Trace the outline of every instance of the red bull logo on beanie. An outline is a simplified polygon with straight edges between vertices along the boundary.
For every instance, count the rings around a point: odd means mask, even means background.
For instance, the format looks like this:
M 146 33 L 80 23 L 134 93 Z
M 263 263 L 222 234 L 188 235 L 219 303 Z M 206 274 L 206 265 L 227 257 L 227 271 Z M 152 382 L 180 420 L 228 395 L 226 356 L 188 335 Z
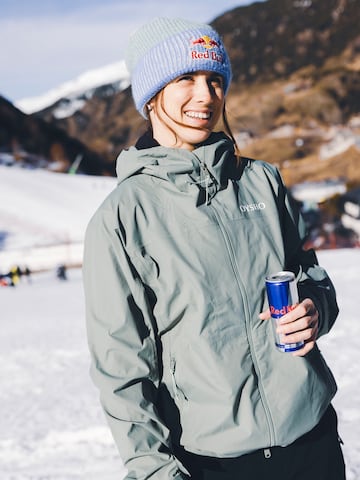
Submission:
M 206 35 L 203 36 L 193 41 L 192 42 L 193 45 L 201 45 L 205 47 L 207 49 L 211 49 L 215 47 L 219 47 L 219 43 L 214 40 L 210 37 Z
M 222 63 L 223 57 L 219 52 L 220 44 L 216 41 L 207 35 L 203 35 L 203 36 L 199 38 L 192 41 L 191 44 L 193 46 L 199 46 L 203 48 L 201 50 L 195 49 L 191 49 L 191 57 L 194 59 L 210 59 Z

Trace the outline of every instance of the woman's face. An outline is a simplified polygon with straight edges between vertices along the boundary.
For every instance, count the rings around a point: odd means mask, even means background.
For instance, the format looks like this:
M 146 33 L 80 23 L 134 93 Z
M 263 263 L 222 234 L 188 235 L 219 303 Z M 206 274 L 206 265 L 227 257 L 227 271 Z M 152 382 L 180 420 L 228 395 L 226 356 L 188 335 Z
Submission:
M 205 141 L 212 132 L 222 113 L 224 105 L 224 99 L 223 80 L 222 76 L 213 72 L 199 71 L 182 75 L 168 84 L 164 88 L 150 103 L 150 116 L 154 137 L 161 145 L 168 147 L 177 147 L 192 150 L 199 144 Z

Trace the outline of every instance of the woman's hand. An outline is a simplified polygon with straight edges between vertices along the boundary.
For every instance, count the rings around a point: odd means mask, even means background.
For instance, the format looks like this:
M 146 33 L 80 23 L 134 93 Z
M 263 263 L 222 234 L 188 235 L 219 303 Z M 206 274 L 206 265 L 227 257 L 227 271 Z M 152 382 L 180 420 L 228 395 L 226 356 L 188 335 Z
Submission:
M 304 347 L 292 353 L 295 356 L 305 356 L 315 345 L 318 333 L 318 312 L 312 300 L 308 298 L 306 298 L 291 311 L 280 318 L 279 317 L 277 330 L 280 335 L 284 335 L 283 339 L 284 343 L 294 343 L 304 341 Z M 269 309 L 260 314 L 259 318 L 263 320 L 270 319 L 270 313 Z

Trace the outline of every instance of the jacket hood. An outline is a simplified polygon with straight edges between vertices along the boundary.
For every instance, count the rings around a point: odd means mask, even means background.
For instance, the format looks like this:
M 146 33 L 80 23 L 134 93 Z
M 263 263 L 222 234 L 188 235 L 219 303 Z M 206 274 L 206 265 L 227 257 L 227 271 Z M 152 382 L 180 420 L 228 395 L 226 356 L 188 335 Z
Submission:
M 209 203 L 218 190 L 226 187 L 229 179 L 235 179 L 240 177 L 240 172 L 232 141 L 223 133 L 213 133 L 205 142 L 192 151 L 179 148 L 171 148 L 160 146 L 139 149 L 135 147 L 131 147 L 127 150 L 122 151 L 117 160 L 116 172 L 119 184 L 131 176 L 143 174 L 154 176 L 172 182 L 181 192 L 187 192 L 190 184 L 196 184 L 202 193 L 203 202 Z

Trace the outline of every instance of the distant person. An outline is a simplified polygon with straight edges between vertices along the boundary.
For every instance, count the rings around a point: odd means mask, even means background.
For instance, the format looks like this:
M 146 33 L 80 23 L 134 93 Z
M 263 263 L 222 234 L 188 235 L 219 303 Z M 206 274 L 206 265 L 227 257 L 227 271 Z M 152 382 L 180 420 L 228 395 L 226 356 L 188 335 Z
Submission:
M 61 280 L 67 280 L 67 275 L 66 266 L 63 264 L 62 264 L 58 266 L 56 272 L 57 278 Z
M 23 274 L 26 278 L 29 284 L 30 282 L 31 284 L 31 271 L 29 267 L 27 266 L 26 266 L 23 271 Z
M 20 281 L 23 273 L 21 268 L 19 267 L 21 266 L 16 265 L 18 266 L 14 267 L 14 269 L 19 279 Z
M 3 274 L 0 274 L 0 286 L 7 286 L 9 285 L 8 276 Z
M 8 275 L 10 281 L 10 285 L 12 286 L 16 286 L 19 283 L 21 275 L 21 271 L 18 266 L 15 266 L 11 267 L 9 272 Z
M 225 99 L 231 80 L 231 66 L 221 38 L 210 26 L 180 19 L 158 18 L 143 27 L 130 38 L 126 62 L 131 73 L 132 92 L 137 110 L 149 120 L 149 130 L 135 145 L 120 154 L 117 165 L 118 185 L 93 216 L 86 233 L 83 269 L 89 346 L 92 357 L 92 376 L 101 393 L 101 402 L 127 471 L 126 479 L 147 480 L 193 479 L 201 480 L 341 480 L 345 478 L 344 463 L 337 432 L 337 417 L 331 403 L 336 391 L 335 381 L 316 344 L 317 339 L 330 330 L 338 314 L 335 291 L 325 271 L 319 266 L 314 252 L 302 249 L 306 236 L 299 210 L 292 205 L 277 169 L 270 164 L 241 157 L 226 118 Z M 266 275 L 288 269 L 296 274 L 301 302 L 281 319 L 280 333 L 285 344 L 304 341 L 303 347 L 292 353 L 281 353 L 275 348 L 264 284 Z

